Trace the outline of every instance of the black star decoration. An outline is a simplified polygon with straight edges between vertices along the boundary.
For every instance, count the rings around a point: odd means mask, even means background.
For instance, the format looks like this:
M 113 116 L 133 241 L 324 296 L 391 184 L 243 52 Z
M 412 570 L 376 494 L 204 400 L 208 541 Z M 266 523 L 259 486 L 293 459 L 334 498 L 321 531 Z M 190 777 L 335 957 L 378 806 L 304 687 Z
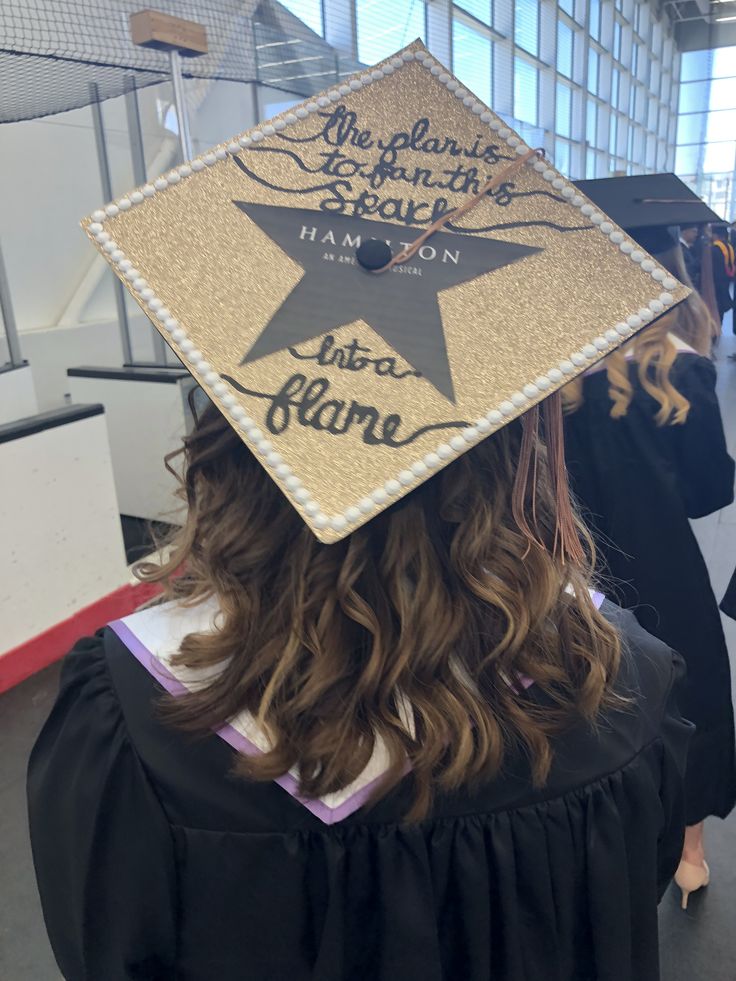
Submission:
M 474 235 L 437 232 L 411 260 L 385 273 L 371 273 L 360 266 L 355 258 L 356 247 L 370 238 L 385 240 L 396 252 L 422 234 L 419 229 L 341 215 L 235 201 L 237 205 L 259 228 L 304 269 L 304 275 L 276 312 L 240 363 L 250 363 L 274 353 L 301 344 L 356 321 L 364 321 L 396 352 L 450 401 L 456 401 L 437 293 L 542 251 L 538 248 Z

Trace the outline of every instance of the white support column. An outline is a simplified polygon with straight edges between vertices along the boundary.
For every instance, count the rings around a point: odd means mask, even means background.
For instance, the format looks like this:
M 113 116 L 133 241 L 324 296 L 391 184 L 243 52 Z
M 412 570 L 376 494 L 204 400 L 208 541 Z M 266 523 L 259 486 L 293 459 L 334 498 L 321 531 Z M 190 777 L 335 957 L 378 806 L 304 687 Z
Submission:
M 3 475 L 3 507 L 0 511 L 0 539 L 3 544 L 3 564 L 0 574 L 0 621 L 4 625 L 0 645 L 0 691 L 2 687 L 3 655 L 127 584 L 128 576 L 105 419 L 101 406 L 66 408 L 24 421 L 25 426 L 0 428 L 0 471 Z

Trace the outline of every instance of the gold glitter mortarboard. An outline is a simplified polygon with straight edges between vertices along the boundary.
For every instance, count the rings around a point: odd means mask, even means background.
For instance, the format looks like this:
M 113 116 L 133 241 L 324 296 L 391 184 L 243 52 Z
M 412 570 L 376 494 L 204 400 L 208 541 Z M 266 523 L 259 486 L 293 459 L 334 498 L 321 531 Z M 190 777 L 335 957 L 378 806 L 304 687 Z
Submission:
M 447 71 L 418 41 L 397 55 L 218 147 L 94 213 L 83 225 L 142 308 L 322 542 L 336 542 L 617 347 L 643 326 L 689 293 Z M 436 221 L 443 226 L 415 245 Z M 450 213 L 479 197 L 463 215 Z

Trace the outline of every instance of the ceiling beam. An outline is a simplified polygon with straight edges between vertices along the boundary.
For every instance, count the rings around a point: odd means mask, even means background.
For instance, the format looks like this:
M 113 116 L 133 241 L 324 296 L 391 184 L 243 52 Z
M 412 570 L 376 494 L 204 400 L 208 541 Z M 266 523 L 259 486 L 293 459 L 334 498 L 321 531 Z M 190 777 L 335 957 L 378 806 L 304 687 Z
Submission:
M 680 51 L 691 51 L 736 46 L 736 22 L 709 23 L 704 20 L 690 21 L 675 24 L 675 40 Z

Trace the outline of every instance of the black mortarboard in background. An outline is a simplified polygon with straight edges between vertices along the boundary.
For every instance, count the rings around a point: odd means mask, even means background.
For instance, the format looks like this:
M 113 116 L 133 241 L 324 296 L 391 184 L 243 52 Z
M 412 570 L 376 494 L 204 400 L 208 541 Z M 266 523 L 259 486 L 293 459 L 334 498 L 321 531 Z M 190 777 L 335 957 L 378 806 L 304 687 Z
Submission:
M 714 223 L 722 223 L 722 219 L 713 211 L 681 180 L 674 174 L 665 173 L 577 181 L 576 186 L 598 207 L 604 211 L 648 252 L 655 255 L 668 250 L 678 241 L 672 229 Z

